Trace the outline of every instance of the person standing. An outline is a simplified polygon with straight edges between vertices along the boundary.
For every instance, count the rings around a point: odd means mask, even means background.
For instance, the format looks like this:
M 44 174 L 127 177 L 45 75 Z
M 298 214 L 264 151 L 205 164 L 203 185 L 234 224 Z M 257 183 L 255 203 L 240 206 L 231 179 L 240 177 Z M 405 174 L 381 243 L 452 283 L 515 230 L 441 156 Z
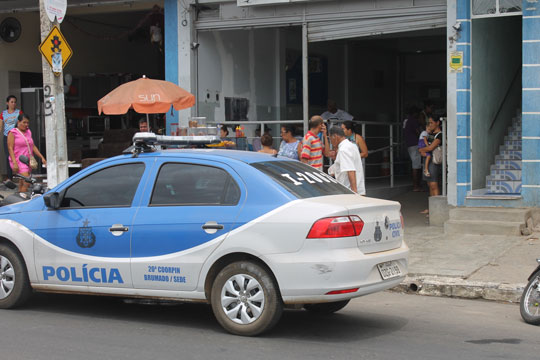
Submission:
M 17 120 L 22 111 L 16 109 L 17 102 L 17 98 L 13 95 L 9 95 L 6 100 L 6 109 L 0 113 L 0 130 L 3 134 L 3 141 L 4 153 L 8 162 L 10 158 L 8 150 L 8 133 L 16 126 Z M 7 173 L 8 179 L 11 179 L 13 174 L 10 166 L 8 164 L 7 169 Z
M 334 175 L 337 181 L 346 187 L 361 195 L 366 195 L 363 167 L 358 147 L 347 139 L 342 127 L 334 126 L 329 131 L 330 137 L 333 147 L 338 149 L 335 162 L 329 169 L 329 173 Z
M 328 156 L 329 152 L 329 142 L 326 127 L 321 116 L 316 115 L 311 118 L 308 123 L 309 129 L 302 142 L 302 150 L 300 156 L 301 161 L 323 172 L 323 154 Z M 318 135 L 319 132 L 322 132 L 322 142 Z
M 8 144 L 8 151 L 10 156 L 9 163 L 14 174 L 19 174 L 28 177 L 32 170 L 30 166 L 19 161 L 19 156 L 24 155 L 30 159 L 36 154 L 41 159 L 43 164 L 46 165 L 46 160 L 39 150 L 34 144 L 29 126 L 29 119 L 25 114 L 20 114 L 16 122 L 16 126 L 9 131 L 7 140 Z M 25 192 L 28 190 L 28 185 L 24 180 L 20 179 L 19 182 L 19 192 Z
M 294 127 L 288 124 L 281 127 L 281 136 L 283 140 L 281 141 L 279 150 L 278 155 L 287 157 L 293 159 L 298 160 L 302 150 L 302 145 L 300 141 L 294 137 Z
M 347 120 L 353 120 L 354 118 L 352 115 L 341 109 L 338 109 L 336 101 L 329 99 L 327 105 L 327 111 L 320 115 L 323 119 L 324 120 L 335 119 L 344 121 Z
M 433 154 L 435 150 L 443 144 L 443 134 L 441 128 L 441 123 L 440 119 L 434 119 L 431 115 L 428 119 L 428 130 L 432 132 L 433 138 L 432 142 L 427 146 L 419 150 L 420 154 L 424 157 L 429 151 Z M 428 183 L 430 196 L 436 196 L 440 194 L 439 189 L 439 181 L 442 175 L 442 164 L 435 164 L 435 161 L 430 161 L 428 169 L 429 175 L 424 174 L 423 179 Z
M 418 121 L 418 115 L 419 109 L 413 106 L 409 111 L 409 115 L 405 120 L 403 126 L 403 131 L 408 153 L 412 163 L 412 173 L 413 191 L 418 192 L 422 191 L 420 183 L 421 160 L 421 156 L 418 150 L 418 138 L 420 134 L 420 125 Z
M 348 140 L 357 145 L 360 151 L 361 158 L 368 158 L 368 150 L 367 145 L 364 139 L 361 135 L 354 132 L 354 125 L 353 121 L 347 120 L 342 123 L 341 126 L 343 129 L 344 133 Z

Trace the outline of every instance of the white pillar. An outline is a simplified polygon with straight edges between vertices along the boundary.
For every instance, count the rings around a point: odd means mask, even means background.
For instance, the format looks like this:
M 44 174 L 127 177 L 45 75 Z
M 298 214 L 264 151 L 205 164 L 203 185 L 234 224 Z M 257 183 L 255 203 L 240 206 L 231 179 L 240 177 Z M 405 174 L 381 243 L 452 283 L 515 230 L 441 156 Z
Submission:
M 194 26 L 194 16 L 193 11 L 190 5 L 191 1 L 187 0 L 178 0 L 178 5 L 177 9 L 179 22 L 178 33 L 178 76 L 179 86 L 197 96 L 196 89 L 196 73 L 195 58 L 194 54 L 197 50 Z M 192 112 L 195 108 L 183 110 L 179 112 L 179 126 L 188 126 L 188 118 L 192 116 Z
M 302 89 L 303 97 L 303 115 L 304 133 L 306 133 L 308 129 L 309 111 L 309 87 L 308 78 L 309 74 L 308 63 L 308 33 L 307 24 L 305 21 L 302 25 L 302 71 L 303 85 Z

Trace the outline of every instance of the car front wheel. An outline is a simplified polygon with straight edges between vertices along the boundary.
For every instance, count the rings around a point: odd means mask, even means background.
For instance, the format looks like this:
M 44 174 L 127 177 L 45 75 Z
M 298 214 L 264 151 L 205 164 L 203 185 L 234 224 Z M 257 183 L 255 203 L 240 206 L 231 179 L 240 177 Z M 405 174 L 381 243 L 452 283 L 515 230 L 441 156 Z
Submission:
M 254 336 L 262 333 L 272 328 L 279 320 L 282 314 L 283 306 L 276 283 L 268 271 L 256 263 L 247 261 L 242 261 L 229 264 L 219 272 L 213 284 L 211 294 L 211 305 L 216 318 L 221 325 L 229 332 L 237 335 Z
M 28 298 L 31 292 L 26 267 L 19 254 L 10 247 L 5 245 L 0 245 L 0 308 L 4 309 L 16 307 L 22 305 Z

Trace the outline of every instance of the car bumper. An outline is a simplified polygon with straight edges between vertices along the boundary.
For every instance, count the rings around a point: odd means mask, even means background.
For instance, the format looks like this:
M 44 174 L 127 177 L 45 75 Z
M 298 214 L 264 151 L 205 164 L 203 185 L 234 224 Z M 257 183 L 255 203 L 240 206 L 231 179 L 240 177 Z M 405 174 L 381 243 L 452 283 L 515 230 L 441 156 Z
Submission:
M 303 247 L 301 251 L 294 253 L 268 255 L 265 260 L 271 268 L 277 280 L 284 304 L 331 302 L 349 299 L 388 289 L 398 285 L 406 276 L 408 269 L 408 261 L 409 249 L 403 241 L 399 248 L 381 252 L 368 254 L 363 254 L 358 247 L 322 249 L 324 241 Z M 383 280 L 376 264 L 378 264 L 395 260 L 401 269 L 401 276 Z M 326 295 L 328 292 L 352 289 L 358 288 L 358 290 L 349 293 Z

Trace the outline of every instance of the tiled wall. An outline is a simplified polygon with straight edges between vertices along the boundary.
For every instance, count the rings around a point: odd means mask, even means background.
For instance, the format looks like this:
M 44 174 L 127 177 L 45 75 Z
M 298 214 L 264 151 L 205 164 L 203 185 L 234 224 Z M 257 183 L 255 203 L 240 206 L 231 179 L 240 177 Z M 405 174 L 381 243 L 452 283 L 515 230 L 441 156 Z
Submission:
M 456 51 L 463 51 L 463 72 L 457 74 L 457 111 L 456 115 L 457 123 L 457 183 L 457 202 L 458 206 L 463 206 L 467 192 L 471 190 L 471 152 L 470 150 L 471 122 L 471 25 L 470 0 L 457 0 L 456 5 L 457 17 L 457 21 L 461 23 L 461 29 L 459 38 L 456 45 Z
M 523 53 L 523 61 L 522 84 L 523 88 L 522 99 L 522 118 L 523 154 L 522 167 L 523 175 L 522 196 L 525 204 L 529 206 L 540 206 L 540 3 L 536 0 L 523 0 L 523 21 L 522 25 L 523 35 L 523 41 L 522 45 Z

